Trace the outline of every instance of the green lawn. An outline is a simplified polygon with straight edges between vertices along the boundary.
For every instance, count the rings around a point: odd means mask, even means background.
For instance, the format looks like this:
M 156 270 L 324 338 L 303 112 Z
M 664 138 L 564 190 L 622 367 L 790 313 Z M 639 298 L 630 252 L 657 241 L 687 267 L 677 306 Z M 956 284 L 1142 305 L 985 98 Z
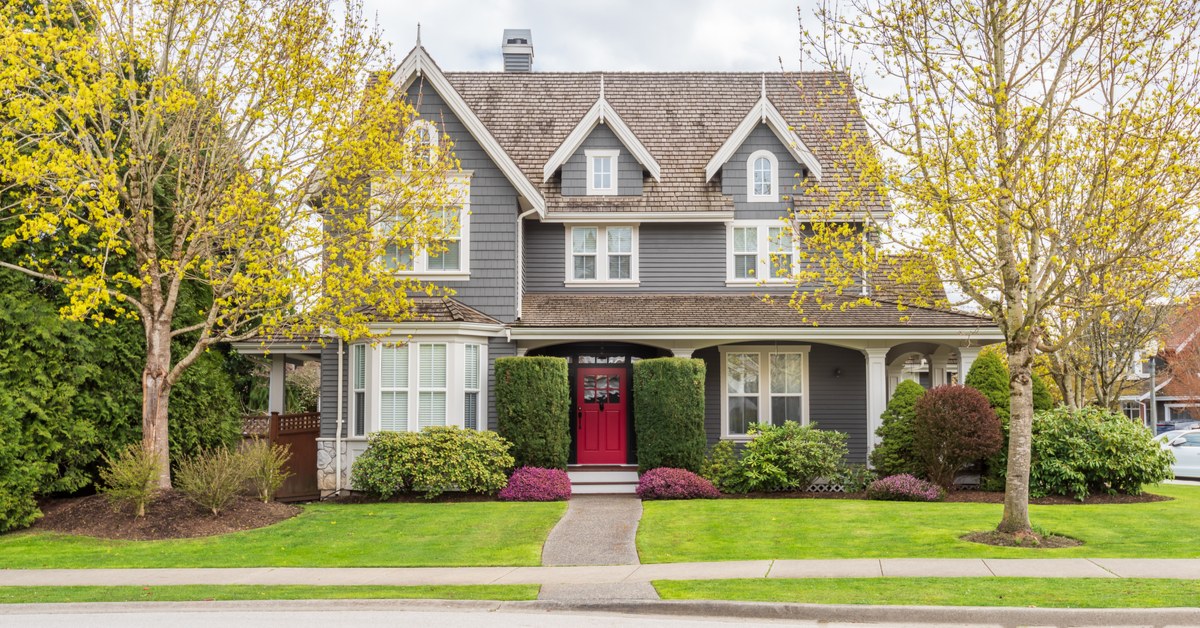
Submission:
M 1200 515 L 1200 486 L 1158 485 L 1149 492 L 1175 497 L 1174 501 L 1139 504 L 1083 506 L 1079 505 L 1031 506 L 1032 522 L 1054 533 L 1085 540 L 1085 546 L 1050 550 L 996 547 L 960 541 L 959 537 L 969 532 L 994 528 L 1001 518 L 1002 504 L 925 503 L 804 499 L 646 501 L 636 540 L 642 563 L 776 559 L 936 557 L 965 558 L 1073 558 L 1077 557 L 1200 558 L 1200 549 L 1189 536 L 1176 531 L 1191 529 Z
M 540 565 L 541 550 L 548 533 L 565 511 L 566 503 L 486 503 L 378 504 L 349 505 L 315 504 L 306 506 L 301 515 L 278 524 L 255 530 L 205 538 L 163 541 L 117 541 L 28 531 L 0 535 L 0 568 L 159 568 L 182 567 L 406 567 L 429 566 L 519 566 Z
M 1200 582 L 1170 579 L 1036 578 L 847 578 L 843 579 L 752 579 L 696 581 L 653 581 L 661 599 L 687 599 L 838 604 L 929 605 L 946 606 L 1028 606 L 1065 608 L 1193 607 L 1200 592 Z
M 0 587 L 0 603 L 122 602 L 141 601 L 172 601 L 312 599 L 452 599 L 475 600 L 534 600 L 537 596 L 540 585 L 417 586 L 340 586 L 276 585 L 266 586 L 244 585 L 185 585 L 148 587 L 134 586 L 90 586 Z

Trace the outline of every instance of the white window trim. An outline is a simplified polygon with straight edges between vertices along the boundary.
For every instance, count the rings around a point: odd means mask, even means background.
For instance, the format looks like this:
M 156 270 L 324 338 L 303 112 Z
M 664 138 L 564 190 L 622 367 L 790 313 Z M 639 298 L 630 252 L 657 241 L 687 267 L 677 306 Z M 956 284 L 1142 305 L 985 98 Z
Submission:
M 747 203 L 779 203 L 779 167 L 778 160 L 772 152 L 765 150 L 753 151 L 747 160 L 746 179 Z M 756 160 L 761 157 L 767 158 L 771 164 L 771 194 L 763 195 L 755 195 L 754 184 L 754 165 Z
M 417 118 L 413 123 L 414 130 L 419 129 L 424 129 L 428 135 L 430 141 L 429 142 L 430 153 L 427 157 L 431 163 L 436 159 L 438 150 L 440 146 L 440 132 L 436 124 L 427 119 L 423 119 Z
M 639 223 L 626 224 L 592 225 L 566 223 L 565 228 L 565 269 L 564 286 L 569 288 L 590 287 L 636 287 L 640 285 L 639 264 Z M 608 245 L 607 228 L 631 228 L 631 277 L 627 279 L 608 279 Z M 573 233 L 574 228 L 591 228 L 597 230 L 596 279 L 575 279 L 573 273 L 574 264 Z
M 771 272 L 771 261 L 769 248 L 769 228 L 784 228 L 788 226 L 787 221 L 775 220 L 734 220 L 726 223 L 726 240 L 727 244 L 726 259 L 727 275 L 726 282 L 727 286 L 751 286 L 763 284 L 789 284 L 789 278 L 776 276 Z M 757 227 L 757 259 L 755 278 L 737 278 L 733 275 L 735 271 L 734 256 L 734 228 Z M 791 274 L 795 274 L 798 263 L 797 244 L 793 233 L 792 262 Z
M 407 271 L 399 270 L 394 272 L 423 281 L 466 281 L 470 279 L 470 241 L 470 218 L 471 214 L 470 187 L 473 171 L 464 171 L 450 175 L 455 180 L 451 185 L 453 191 L 458 195 L 460 200 L 456 205 L 460 206 L 459 225 L 459 270 L 437 271 L 427 269 L 427 251 L 413 248 L 413 268 Z
M 770 423 L 770 354 L 802 354 L 802 388 L 801 399 L 802 425 L 810 424 L 809 401 L 812 392 L 809 383 L 809 360 L 811 345 L 723 345 L 718 347 L 720 354 L 720 388 L 721 392 L 720 425 L 721 440 L 744 441 L 753 440 L 751 436 L 728 433 L 728 409 L 727 354 L 759 354 L 759 423 Z
M 376 429 L 377 419 L 372 411 L 372 383 L 374 374 L 378 372 L 372 368 L 376 353 L 370 345 L 364 344 L 355 344 L 350 346 L 349 391 L 348 405 L 349 409 L 349 423 L 347 434 L 349 438 L 362 439 Z M 356 356 L 359 346 L 365 351 L 363 377 L 364 387 L 360 389 L 355 387 Z M 359 392 L 363 393 L 363 400 L 364 427 L 363 434 L 358 434 L 356 428 L 357 410 L 357 396 Z
M 417 401 L 416 407 L 418 411 L 414 425 L 414 421 L 409 421 L 410 431 L 417 431 L 421 430 L 420 421 L 420 396 L 424 393 L 443 393 L 445 401 L 445 415 L 443 425 L 448 426 L 453 425 L 451 417 L 455 416 L 451 410 L 455 375 L 459 369 L 452 367 L 455 356 L 455 344 L 442 341 L 425 341 L 413 344 L 417 346 L 416 350 L 418 371 L 420 367 L 420 349 L 425 346 L 434 347 L 440 345 L 445 346 L 446 356 L 446 363 L 445 382 L 443 386 L 435 386 L 431 383 L 429 387 L 421 387 L 418 373 L 416 393 Z M 461 419 L 458 426 L 462 426 Z M 460 410 L 459 416 L 463 415 Z
M 618 177 L 618 165 L 620 149 L 585 149 L 587 179 L 586 184 L 586 195 L 617 195 L 619 186 Z M 611 188 L 599 189 L 594 187 L 594 157 L 611 157 Z

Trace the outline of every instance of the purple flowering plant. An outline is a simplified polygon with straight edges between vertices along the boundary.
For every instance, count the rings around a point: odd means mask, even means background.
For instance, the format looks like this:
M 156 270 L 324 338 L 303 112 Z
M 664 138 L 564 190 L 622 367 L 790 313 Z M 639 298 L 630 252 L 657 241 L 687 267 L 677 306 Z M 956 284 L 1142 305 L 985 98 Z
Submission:
M 506 501 L 557 501 L 568 500 L 571 496 L 571 482 L 566 472 L 560 469 L 551 469 L 526 466 L 516 469 L 510 478 L 507 485 L 499 493 L 499 499 Z
M 663 499 L 675 500 L 686 499 L 719 499 L 720 493 L 709 480 L 684 469 L 670 468 L 663 467 L 650 470 L 640 476 L 636 492 L 642 500 Z
M 867 497 L 873 500 L 896 501 L 931 502 L 942 501 L 946 495 L 945 491 L 939 486 L 930 482 L 917 478 L 909 474 L 900 474 L 891 476 L 874 481 L 867 488 Z

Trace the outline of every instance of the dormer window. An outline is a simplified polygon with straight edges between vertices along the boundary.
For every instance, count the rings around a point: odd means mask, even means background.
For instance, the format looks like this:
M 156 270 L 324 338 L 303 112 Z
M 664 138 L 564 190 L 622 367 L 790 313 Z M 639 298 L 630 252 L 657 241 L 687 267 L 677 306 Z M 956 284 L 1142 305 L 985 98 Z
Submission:
M 587 195 L 617 195 L 617 170 L 619 150 L 585 150 L 587 165 Z
M 747 202 L 779 202 L 778 185 L 778 160 L 771 151 L 759 150 L 751 154 L 747 161 Z

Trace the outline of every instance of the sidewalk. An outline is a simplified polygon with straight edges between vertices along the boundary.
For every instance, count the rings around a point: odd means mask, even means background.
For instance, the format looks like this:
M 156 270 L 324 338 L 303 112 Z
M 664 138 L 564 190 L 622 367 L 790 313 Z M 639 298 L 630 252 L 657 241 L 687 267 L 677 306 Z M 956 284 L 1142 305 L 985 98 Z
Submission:
M 444 568 L 248 568 L 226 569 L 90 569 L 0 570 L 0 586 L 100 586 L 229 585 L 380 585 L 593 584 L 640 583 L 655 580 L 691 580 L 771 578 L 966 577 L 1161 578 L 1200 579 L 1200 559 L 849 559 L 845 560 L 793 560 L 593 566 Z

